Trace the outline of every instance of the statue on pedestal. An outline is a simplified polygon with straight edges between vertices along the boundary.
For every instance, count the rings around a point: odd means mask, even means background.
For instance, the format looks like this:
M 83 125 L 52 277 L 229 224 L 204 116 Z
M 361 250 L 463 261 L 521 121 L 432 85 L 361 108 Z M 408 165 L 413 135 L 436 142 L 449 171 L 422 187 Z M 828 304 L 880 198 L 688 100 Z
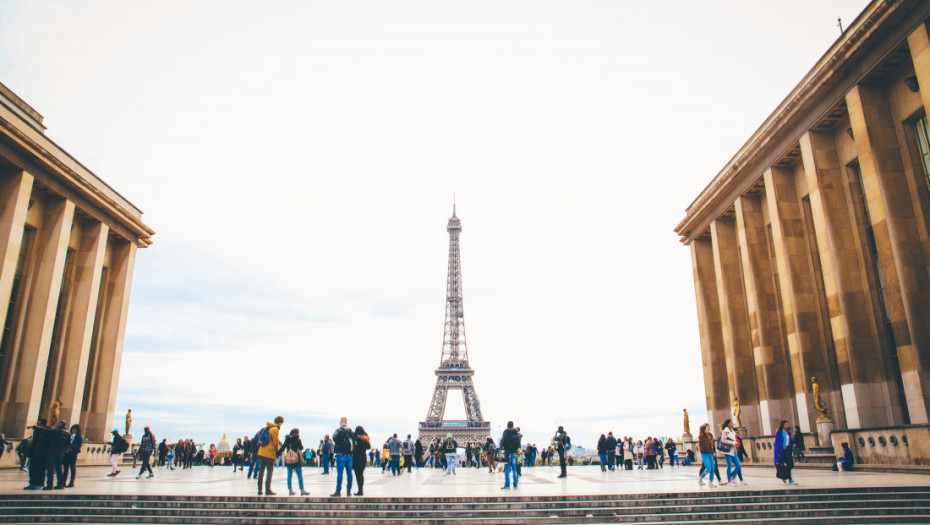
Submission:
M 816 376 L 811 377 L 812 385 L 812 395 L 814 404 L 814 408 L 820 413 L 816 421 L 829 421 L 831 420 L 828 414 L 829 409 L 821 398 L 819 390 L 819 384 L 817 383 Z
M 684 414 L 683 417 L 684 434 L 686 435 L 690 435 L 690 426 L 689 415 L 687 411 L 687 409 L 683 409 Z
M 125 433 L 126 435 L 130 435 L 130 429 L 132 421 L 131 409 L 128 409 L 125 419 Z
M 733 410 L 733 414 L 734 426 L 738 429 L 742 428 L 740 420 L 740 402 L 735 394 L 733 397 L 733 405 L 732 403 Z
M 60 421 L 60 410 L 62 402 L 59 396 L 53 404 L 52 409 L 52 424 L 57 426 L 57 422 Z

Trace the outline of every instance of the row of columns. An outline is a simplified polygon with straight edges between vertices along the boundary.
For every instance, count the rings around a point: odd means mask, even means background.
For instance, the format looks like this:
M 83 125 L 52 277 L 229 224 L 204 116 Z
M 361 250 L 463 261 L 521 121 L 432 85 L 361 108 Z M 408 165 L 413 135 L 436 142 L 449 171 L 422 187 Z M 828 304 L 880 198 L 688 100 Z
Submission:
M 108 226 L 98 221 L 76 218 L 75 204 L 67 199 L 36 191 L 34 177 L 26 171 L 0 177 L 0 322 L 11 314 L 12 325 L 6 346 L 0 395 L 0 427 L 7 437 L 23 437 L 37 418 L 50 416 L 52 402 L 61 399 L 60 418 L 72 424 L 80 423 L 87 438 L 97 440 L 105 438 L 112 422 L 136 247 L 135 243 L 110 237 Z M 34 230 L 27 234 L 27 213 L 35 202 L 41 202 L 41 218 Z M 11 296 L 18 264 L 23 264 L 18 301 Z M 24 242 L 31 233 L 33 237 L 25 262 L 20 262 Z M 73 272 L 66 279 L 65 268 L 70 245 Z M 16 311 L 8 312 L 11 302 L 12 298 Z
M 930 272 L 926 220 L 930 213 L 916 196 L 920 190 L 906 168 L 911 159 L 900 120 L 894 116 L 887 92 L 879 86 L 857 85 L 845 97 L 859 166 L 842 166 L 833 132 L 808 131 L 800 138 L 801 162 L 796 168 L 771 167 L 762 173 L 763 191 L 737 197 L 732 218 L 719 218 L 710 223 L 709 234 L 691 242 L 708 409 L 713 425 L 731 416 L 732 396 L 739 397 L 742 425 L 754 436 L 772 434 L 783 418 L 810 432 L 819 414 L 814 409 L 810 379 L 816 375 L 822 396 L 839 428 L 859 428 L 918 423 L 927 424 L 930 392 Z M 930 38 L 925 24 L 907 38 L 925 110 L 930 110 Z M 877 248 L 877 261 L 871 261 L 865 251 L 864 222 L 870 220 Z M 881 311 L 886 310 L 894 337 L 887 338 Z M 868 217 L 863 217 L 856 192 L 864 194 Z M 850 180 L 850 169 L 858 169 L 862 189 Z M 907 406 L 902 406 L 897 390 L 902 382 Z

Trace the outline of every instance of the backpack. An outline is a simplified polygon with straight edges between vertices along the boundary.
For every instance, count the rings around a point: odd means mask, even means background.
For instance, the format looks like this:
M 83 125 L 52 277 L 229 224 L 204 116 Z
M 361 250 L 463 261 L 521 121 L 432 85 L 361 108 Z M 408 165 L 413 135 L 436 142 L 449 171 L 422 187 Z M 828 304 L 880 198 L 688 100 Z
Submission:
M 565 450 L 568 450 L 572 448 L 570 437 L 566 434 L 565 433 L 564 446 Z
M 341 427 L 333 434 L 333 441 L 336 446 L 341 450 L 350 452 L 353 450 L 352 441 L 350 435 L 348 431 Z
M 410 449 L 409 442 L 405 441 L 403 442 L 402 443 L 402 448 L 404 452 L 404 455 L 410 455 L 411 453 Z
M 260 446 L 264 446 L 270 443 L 269 427 L 265 426 L 258 431 L 255 436 L 255 440 Z

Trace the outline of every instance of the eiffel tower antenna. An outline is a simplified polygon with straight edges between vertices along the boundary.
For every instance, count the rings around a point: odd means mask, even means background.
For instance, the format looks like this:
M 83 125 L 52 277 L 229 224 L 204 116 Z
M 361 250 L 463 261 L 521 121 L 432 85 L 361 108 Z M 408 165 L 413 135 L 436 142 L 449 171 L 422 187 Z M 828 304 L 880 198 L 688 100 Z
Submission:
M 453 207 L 453 214 L 446 226 L 450 237 L 444 333 L 440 364 L 435 372 L 437 381 L 425 421 L 419 423 L 419 438 L 428 444 L 444 438 L 451 432 L 458 443 L 484 442 L 490 434 L 490 423 L 483 419 L 478 398 L 472 380 L 474 372 L 470 367 L 464 325 L 461 261 L 459 239 L 462 228 L 460 219 L 455 214 L 455 197 Z M 463 421 L 444 419 L 445 407 L 449 390 L 462 389 L 467 419 Z

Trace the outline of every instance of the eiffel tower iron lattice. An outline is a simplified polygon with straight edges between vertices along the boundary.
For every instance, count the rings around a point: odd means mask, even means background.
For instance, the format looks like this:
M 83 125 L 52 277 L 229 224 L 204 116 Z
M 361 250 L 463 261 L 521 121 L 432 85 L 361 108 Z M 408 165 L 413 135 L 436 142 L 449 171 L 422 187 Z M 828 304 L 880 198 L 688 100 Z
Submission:
M 458 443 L 484 442 L 490 435 L 490 422 L 484 421 L 481 413 L 480 404 L 472 379 L 474 372 L 469 363 L 464 324 L 461 263 L 459 237 L 462 227 L 453 205 L 453 216 L 448 220 L 447 230 L 450 236 L 444 334 L 441 359 L 439 366 L 436 370 L 437 381 L 425 421 L 419 423 L 419 437 L 425 446 L 445 437 L 450 432 Z M 446 420 L 444 417 L 448 392 L 457 389 L 462 390 L 467 420 Z

